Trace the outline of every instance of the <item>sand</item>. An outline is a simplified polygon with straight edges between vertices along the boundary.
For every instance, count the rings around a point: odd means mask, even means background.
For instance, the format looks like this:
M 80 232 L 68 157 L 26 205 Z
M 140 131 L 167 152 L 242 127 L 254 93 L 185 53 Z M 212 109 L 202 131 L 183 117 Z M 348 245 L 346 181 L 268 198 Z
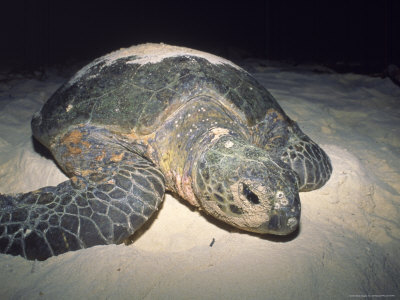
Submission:
M 330 181 L 321 189 L 301 194 L 302 210 L 301 228 L 298 234 L 288 239 L 277 239 L 238 231 L 209 218 L 169 195 L 154 220 L 136 236 L 132 245 L 100 246 L 56 256 L 42 262 L 29 261 L 8 255 L 0 254 L 0 281 L 1 299 L 334 299 L 366 297 L 400 299 L 400 147 L 400 88 L 389 80 L 352 74 L 320 73 L 312 72 L 317 66 L 301 66 L 295 68 L 254 60 L 246 64 L 259 81 L 273 94 L 290 117 L 297 121 L 302 129 L 326 150 L 332 161 L 334 170 Z M 31 139 L 30 117 L 67 78 L 58 74 L 55 70 L 48 70 L 46 80 L 20 78 L 0 81 L 0 193 L 24 192 L 48 185 L 55 185 L 67 179 L 51 160 L 36 152 Z

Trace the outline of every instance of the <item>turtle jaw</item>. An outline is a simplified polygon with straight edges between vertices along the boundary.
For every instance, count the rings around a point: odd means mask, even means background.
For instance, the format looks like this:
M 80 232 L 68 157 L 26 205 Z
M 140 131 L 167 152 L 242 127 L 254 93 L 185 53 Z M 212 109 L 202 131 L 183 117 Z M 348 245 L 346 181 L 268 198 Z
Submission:
M 278 209 L 274 209 L 270 214 L 268 220 L 259 227 L 255 230 L 260 233 L 268 234 L 281 235 L 287 235 L 295 231 L 298 227 L 300 222 L 301 208 L 299 197 L 297 194 L 292 205 L 287 207 L 282 207 Z

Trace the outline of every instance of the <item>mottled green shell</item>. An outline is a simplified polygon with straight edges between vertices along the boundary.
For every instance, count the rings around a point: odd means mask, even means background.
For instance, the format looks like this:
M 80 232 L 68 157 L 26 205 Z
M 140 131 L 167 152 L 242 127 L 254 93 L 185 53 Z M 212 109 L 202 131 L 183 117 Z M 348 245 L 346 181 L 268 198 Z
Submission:
M 198 96 L 210 96 L 219 101 L 223 101 L 225 106 L 239 115 L 245 126 L 251 126 L 264 118 L 268 109 L 273 108 L 285 115 L 273 97 L 247 72 L 231 63 L 215 63 L 203 57 L 189 54 L 162 58 L 159 62 L 142 63 L 139 56 L 126 56 L 110 61 L 102 57 L 87 66 L 55 93 L 43 107 L 40 113 L 34 117 L 32 124 L 34 134 L 42 143 L 47 144 L 56 136 L 66 131 L 70 126 L 88 123 L 109 128 L 114 132 L 126 133 L 133 132 L 138 135 L 149 134 L 161 126 L 166 119 L 184 104 Z

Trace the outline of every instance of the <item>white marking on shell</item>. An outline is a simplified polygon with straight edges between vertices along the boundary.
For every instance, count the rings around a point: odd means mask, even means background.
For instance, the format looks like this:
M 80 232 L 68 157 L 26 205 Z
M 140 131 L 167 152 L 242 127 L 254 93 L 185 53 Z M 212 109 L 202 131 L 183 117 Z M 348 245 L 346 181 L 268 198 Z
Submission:
M 212 54 L 188 48 L 168 45 L 161 43 L 159 44 L 151 43 L 137 45 L 127 48 L 122 48 L 116 51 L 110 53 L 95 60 L 84 67 L 79 71 L 76 74 L 68 83 L 72 85 L 88 72 L 94 66 L 104 63 L 102 67 L 111 65 L 120 59 L 124 58 L 131 57 L 131 60 L 127 61 L 126 64 L 137 64 L 141 65 L 158 63 L 165 59 L 165 58 L 182 56 L 187 57 L 193 56 L 203 58 L 216 65 L 222 64 L 229 65 L 239 70 L 246 71 L 230 61 Z M 93 78 L 97 77 L 100 73 L 100 69 L 96 75 L 92 75 Z
M 70 103 L 66 108 L 66 112 L 69 112 L 73 107 L 72 103 L 71 105 Z
M 153 63 L 157 63 L 168 57 L 176 57 L 180 56 L 189 57 L 191 56 L 203 58 L 209 61 L 210 63 L 218 65 L 219 64 L 226 64 L 230 65 L 235 68 L 241 70 L 241 68 L 230 61 L 212 54 L 188 48 L 184 47 L 173 46 L 161 43 L 159 44 L 151 43 L 147 43 L 123 49 L 110 53 L 107 57 L 108 60 L 116 60 L 120 58 L 128 57 L 133 56 L 138 56 L 131 61 L 128 61 L 128 63 L 143 64 Z
M 234 144 L 232 141 L 228 141 L 225 143 L 225 147 L 227 148 L 231 148 Z

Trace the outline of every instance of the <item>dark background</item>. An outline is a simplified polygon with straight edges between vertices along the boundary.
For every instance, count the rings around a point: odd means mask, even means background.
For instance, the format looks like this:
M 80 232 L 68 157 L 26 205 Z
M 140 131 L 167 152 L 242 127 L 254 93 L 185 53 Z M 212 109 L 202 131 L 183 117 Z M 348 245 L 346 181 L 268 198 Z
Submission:
M 0 64 L 7 67 L 32 68 L 90 60 L 113 50 L 144 42 L 161 42 L 195 48 L 236 60 L 248 57 L 256 57 L 288 61 L 294 63 L 315 62 L 331 66 L 339 70 L 347 70 L 366 73 L 381 72 L 390 64 L 400 65 L 400 0 L 378 0 L 328 1 L 324 0 L 296 1 L 253 1 L 249 0 L 229 1 L 133 1 L 110 0 L 106 1 L 65 1 L 49 0 L 23 1 L 14 0 L 1 5 L 0 12 Z

